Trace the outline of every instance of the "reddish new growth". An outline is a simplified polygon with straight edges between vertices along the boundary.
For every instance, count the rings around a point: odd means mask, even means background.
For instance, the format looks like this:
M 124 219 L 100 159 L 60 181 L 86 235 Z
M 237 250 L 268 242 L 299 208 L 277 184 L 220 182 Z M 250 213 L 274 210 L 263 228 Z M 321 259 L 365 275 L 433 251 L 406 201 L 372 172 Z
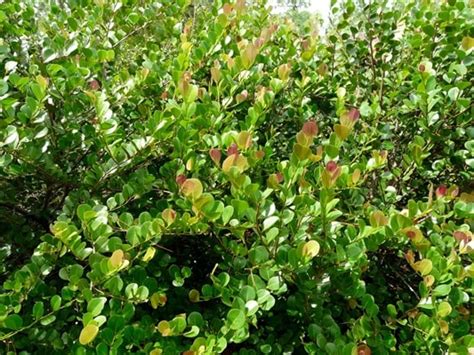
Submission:
M 278 172 L 275 174 L 278 182 L 279 183 L 283 182 L 284 178 L 282 173 L 280 172 Z
M 459 242 L 464 242 L 466 244 L 468 243 L 470 238 L 469 237 L 467 234 L 461 231 L 455 231 L 453 234 L 454 238 Z
M 94 80 L 89 81 L 88 85 L 91 90 L 99 90 L 101 86 L 100 84 L 97 80 L 93 79 Z
M 410 250 L 409 250 L 404 254 L 405 258 L 409 264 L 413 264 L 414 262 L 414 255 L 412 251 Z
M 348 114 L 348 117 L 354 122 L 358 120 L 360 116 L 360 112 L 359 110 L 355 108 L 351 108 Z
M 260 48 L 264 43 L 265 42 L 263 38 L 261 37 L 260 37 L 256 39 L 254 43 L 254 45 L 258 48 Z
M 257 159 L 261 159 L 265 156 L 265 152 L 261 150 L 259 150 L 255 152 L 255 155 Z
M 450 194 L 452 198 L 455 198 L 459 193 L 459 189 L 460 188 L 456 187 L 455 188 L 451 190 Z
M 416 233 L 414 231 L 410 230 L 406 232 L 407 237 L 411 239 L 414 239 L 416 237 Z
M 339 168 L 338 167 L 337 163 L 333 161 L 329 161 L 326 166 L 326 170 L 332 174 L 332 173 L 337 172 L 335 171 Z
M 316 136 L 318 132 L 318 128 L 317 123 L 313 120 L 307 122 L 303 125 L 302 132 L 306 135 L 312 137 Z
M 230 144 L 232 145 L 228 147 L 227 152 L 227 153 L 229 156 L 234 154 L 238 154 L 238 148 L 236 144 L 234 143 L 232 144 Z
M 227 3 L 225 5 L 224 3 L 223 10 L 224 14 L 229 15 L 233 10 L 233 6 L 231 4 Z
M 357 351 L 357 355 L 371 355 L 371 350 L 366 344 L 362 344 L 358 346 Z
M 447 187 L 444 185 L 440 185 L 436 190 L 436 196 L 439 198 L 445 196 L 447 192 Z
M 220 162 L 221 156 L 221 152 L 220 150 L 216 148 L 212 148 L 211 150 L 210 148 L 209 154 L 212 160 L 217 164 Z
M 176 183 L 181 186 L 187 179 L 185 175 L 181 174 L 176 177 Z
M 304 39 L 301 43 L 302 47 L 304 50 L 308 50 L 310 45 L 309 41 L 306 39 Z
M 189 72 L 185 72 L 183 75 L 183 80 L 187 82 L 189 82 L 191 79 L 191 73 Z

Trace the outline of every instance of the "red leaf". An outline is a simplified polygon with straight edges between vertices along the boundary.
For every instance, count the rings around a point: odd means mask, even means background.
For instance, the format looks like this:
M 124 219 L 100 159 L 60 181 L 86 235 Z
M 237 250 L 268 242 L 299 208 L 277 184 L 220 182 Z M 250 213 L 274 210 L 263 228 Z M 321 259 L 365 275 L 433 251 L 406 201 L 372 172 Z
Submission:
M 303 126 L 302 130 L 305 135 L 312 137 L 316 136 L 318 132 L 318 128 L 317 123 L 313 120 L 306 122 Z
M 228 155 L 238 154 L 238 148 L 236 144 L 234 143 L 232 144 L 230 144 L 232 145 L 228 147 L 227 152 Z
M 333 173 L 337 170 L 338 166 L 336 162 L 332 161 L 329 161 L 326 166 L 326 170 L 331 173 Z
M 187 179 L 185 175 L 181 174 L 176 177 L 176 183 L 181 186 Z
M 440 185 L 436 190 L 436 194 L 437 198 L 440 198 L 446 195 L 447 191 L 447 187 L 444 185 Z
M 211 158 L 214 162 L 215 164 L 219 165 L 221 159 L 221 155 L 222 155 L 220 150 L 216 148 L 212 148 L 211 150 L 210 148 L 209 154 Z
M 359 110 L 355 108 L 351 108 L 348 115 L 351 120 L 355 122 L 356 121 L 358 120 L 360 116 L 360 112 Z

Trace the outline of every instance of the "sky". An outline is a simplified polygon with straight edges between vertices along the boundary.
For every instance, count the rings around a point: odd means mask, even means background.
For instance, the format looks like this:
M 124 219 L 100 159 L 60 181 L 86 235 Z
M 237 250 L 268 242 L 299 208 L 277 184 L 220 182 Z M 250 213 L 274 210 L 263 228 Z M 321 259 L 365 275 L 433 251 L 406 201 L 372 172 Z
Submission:
M 318 12 L 321 16 L 325 23 L 327 23 L 327 20 L 329 15 L 330 7 L 330 0 L 308 0 L 308 6 L 304 8 L 311 12 Z M 278 5 L 278 4 L 277 0 L 269 0 L 269 4 L 273 7 L 275 12 L 281 12 L 286 10 L 286 9 Z
M 305 8 L 308 9 L 306 10 L 319 12 L 323 18 L 327 17 L 329 13 L 330 4 L 330 0 L 308 0 L 310 1 L 306 1 L 310 4 Z M 275 10 L 280 11 L 284 11 L 284 9 L 276 9 L 278 8 L 277 1 L 275 0 L 270 0 L 269 2 L 272 6 L 276 8 Z
M 311 11 L 315 11 L 320 13 L 323 18 L 327 18 L 328 14 L 329 14 L 330 4 L 330 0 L 310 0 L 309 3 L 308 9 Z

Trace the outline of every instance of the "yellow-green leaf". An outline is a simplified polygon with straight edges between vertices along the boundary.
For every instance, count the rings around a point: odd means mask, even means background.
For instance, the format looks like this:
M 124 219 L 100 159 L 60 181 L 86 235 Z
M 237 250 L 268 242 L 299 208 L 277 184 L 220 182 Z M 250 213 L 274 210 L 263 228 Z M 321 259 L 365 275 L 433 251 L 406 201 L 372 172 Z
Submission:
M 190 178 L 185 181 L 181 186 L 181 190 L 184 196 L 191 199 L 191 200 L 195 200 L 199 198 L 202 194 L 203 190 L 202 182 L 201 184 L 200 180 L 194 178 Z
M 291 68 L 289 64 L 283 64 L 279 66 L 278 71 L 278 75 L 281 80 L 285 81 L 288 79 L 290 72 Z
M 448 316 L 452 311 L 452 309 L 451 305 L 447 302 L 441 302 L 438 306 L 438 311 L 437 311 L 439 316 L 444 317 Z
M 378 227 L 385 226 L 388 222 L 388 220 L 384 213 L 380 211 L 375 211 L 371 214 L 370 219 L 370 223 L 372 226 L 373 227 Z
M 312 136 L 307 135 L 302 131 L 301 131 L 297 133 L 296 138 L 297 143 L 305 147 L 309 147 L 312 143 L 313 139 Z
M 304 245 L 302 249 L 302 256 L 312 258 L 319 254 L 320 246 L 318 242 L 314 240 L 311 240 L 304 244 Z
M 246 47 L 241 55 L 242 59 L 242 63 L 247 70 L 252 64 L 253 64 L 258 53 L 258 50 L 256 46 L 252 43 L 251 43 L 246 46 Z
M 122 264 L 124 256 L 124 252 L 121 250 L 115 250 L 112 255 L 109 259 L 110 265 L 113 269 L 115 269 L 119 268 Z
M 153 308 L 156 309 L 160 306 L 164 306 L 166 304 L 167 300 L 167 299 L 166 295 L 161 293 L 156 292 L 152 294 L 152 295 L 150 298 L 150 302 Z
M 299 160 L 303 160 L 308 159 L 311 155 L 312 154 L 310 149 L 306 146 L 304 146 L 298 143 L 297 142 L 294 146 L 294 153 Z
M 149 262 L 154 256 L 156 252 L 156 249 L 152 247 L 148 247 L 145 253 L 145 254 L 142 259 L 145 262 Z
M 169 322 L 165 320 L 161 321 L 160 321 L 157 327 L 159 332 L 163 335 L 161 336 L 167 336 L 171 335 L 172 331 Z
M 166 225 L 171 225 L 174 221 L 176 217 L 176 211 L 170 208 L 168 208 L 162 211 L 162 216 L 163 220 L 168 224 Z
M 247 131 L 243 131 L 239 133 L 237 137 L 237 144 L 240 149 L 244 150 L 249 148 L 252 144 L 252 136 L 250 132 Z
M 336 134 L 341 140 L 345 140 L 349 135 L 351 131 L 351 129 L 350 127 L 338 124 L 335 124 L 334 126 L 334 130 Z
M 356 184 L 359 180 L 361 175 L 361 171 L 359 169 L 355 169 L 351 177 L 352 184 Z
M 424 260 L 419 261 L 414 264 L 414 269 L 419 272 L 422 276 L 428 275 L 432 270 L 432 264 L 431 260 L 427 259 L 422 259 Z
M 189 300 L 194 303 L 199 302 L 200 296 L 200 294 L 198 290 L 194 289 L 191 289 L 188 295 Z
M 435 280 L 434 276 L 430 275 L 428 275 L 424 277 L 424 281 L 426 286 L 429 287 L 431 287 L 433 284 Z
M 238 170 L 241 173 L 245 171 L 248 167 L 248 163 L 247 158 L 239 154 L 232 154 L 225 159 L 222 165 L 222 169 L 225 173 L 229 172 L 231 168 L 235 166 Z
M 80 334 L 79 339 L 80 344 L 84 345 L 88 344 L 94 340 L 97 335 L 99 331 L 99 327 L 97 325 L 93 324 L 89 324 L 83 328 Z
M 467 36 L 463 38 L 461 44 L 463 49 L 467 51 L 472 48 L 474 47 L 474 38 L 469 36 Z
M 423 235 L 419 229 L 415 227 L 408 227 L 403 230 L 403 231 L 407 237 L 415 243 L 418 243 L 422 241 L 423 239 Z
M 156 292 L 152 294 L 152 295 L 150 298 L 150 302 L 153 308 L 156 309 L 161 306 L 163 306 L 165 305 L 167 301 L 167 297 L 165 294 Z

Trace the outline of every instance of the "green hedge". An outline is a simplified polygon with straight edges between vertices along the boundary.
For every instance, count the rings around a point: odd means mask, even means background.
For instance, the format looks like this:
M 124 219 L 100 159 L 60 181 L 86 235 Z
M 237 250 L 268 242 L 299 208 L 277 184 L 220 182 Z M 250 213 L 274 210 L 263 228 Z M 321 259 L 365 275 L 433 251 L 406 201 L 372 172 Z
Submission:
M 10 354 L 233 354 L 467 354 L 474 349 L 472 306 L 473 299 L 474 149 L 473 105 L 474 21 L 472 1 L 333 1 L 329 25 L 323 32 L 310 16 L 272 14 L 263 1 L 87 0 L 48 1 L 14 0 L 0 2 L 0 352 Z

